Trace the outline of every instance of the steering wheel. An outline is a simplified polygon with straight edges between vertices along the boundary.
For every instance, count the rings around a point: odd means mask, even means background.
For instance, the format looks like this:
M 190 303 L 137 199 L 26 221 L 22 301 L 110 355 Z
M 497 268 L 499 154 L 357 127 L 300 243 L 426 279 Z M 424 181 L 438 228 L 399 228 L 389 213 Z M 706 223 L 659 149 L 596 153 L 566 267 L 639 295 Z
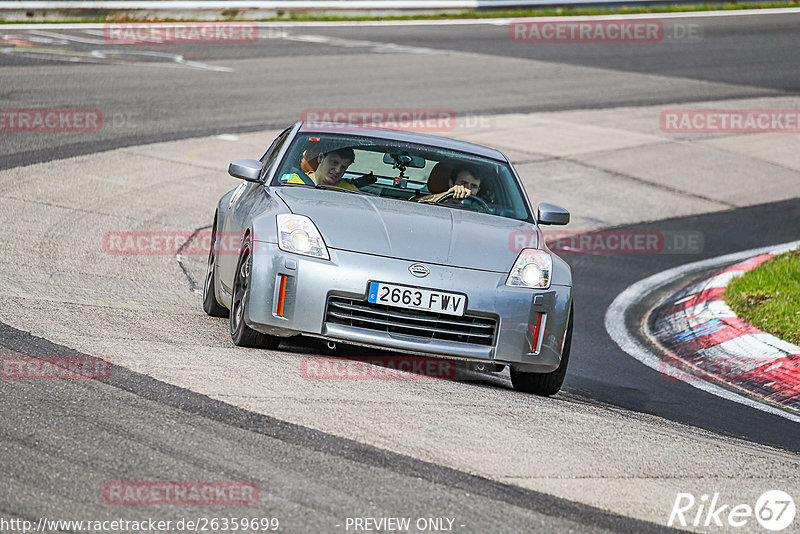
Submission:
M 461 204 L 468 203 L 472 203 L 476 206 L 482 211 L 486 213 L 491 213 L 492 210 L 486 202 L 482 198 L 475 196 L 471 195 L 460 200 Z M 448 199 L 454 197 L 454 192 L 450 192 L 438 199 L 434 204 L 438 204 Z

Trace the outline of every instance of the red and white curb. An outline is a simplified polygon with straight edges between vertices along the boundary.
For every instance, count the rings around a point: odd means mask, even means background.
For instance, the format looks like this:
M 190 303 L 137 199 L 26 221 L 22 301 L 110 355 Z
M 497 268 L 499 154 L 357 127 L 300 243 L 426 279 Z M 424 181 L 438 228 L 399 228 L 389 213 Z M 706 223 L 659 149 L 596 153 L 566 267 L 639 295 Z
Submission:
M 800 241 L 787 243 L 743 251 L 679 266 L 655 274 L 628 287 L 614 299 L 605 314 L 605 327 L 611 338 L 629 355 L 658 372 L 664 373 L 666 363 L 661 354 L 656 354 L 628 329 L 625 318 L 631 308 L 640 302 L 648 295 L 678 280 L 696 273 L 702 273 L 734 263 L 752 259 L 763 254 L 774 255 L 800 247 Z M 746 394 L 740 384 L 729 382 L 721 385 L 721 380 L 706 372 L 693 373 L 673 371 L 667 377 L 682 381 L 696 388 L 713 395 L 800 423 L 800 410 L 784 403 L 777 404 L 773 399 L 761 394 L 761 401 L 751 393 Z M 748 350 L 732 350 L 731 357 L 735 359 L 739 369 L 756 369 L 758 360 L 765 363 L 774 355 L 773 363 L 787 356 L 793 346 L 779 340 L 769 344 L 771 352 L 755 355 Z M 710 297 L 716 291 L 720 298 L 722 289 L 707 287 L 705 301 L 709 301 L 706 308 L 698 308 L 698 299 L 684 301 L 684 308 L 697 315 L 692 319 L 697 326 L 703 319 L 714 320 L 707 314 L 723 310 L 724 303 Z M 717 284 L 734 276 L 736 272 L 725 270 L 729 273 L 719 272 L 717 277 L 708 277 L 697 283 Z M 748 340 L 757 340 L 763 333 L 751 330 L 741 335 L 749 335 Z M 738 318 L 727 317 L 729 332 L 735 331 L 730 325 L 735 324 Z M 713 357 L 715 348 L 709 350 L 709 358 Z M 735 341 L 725 347 L 739 346 Z M 735 336 L 725 341 L 731 341 L 743 336 Z M 768 371 L 777 374 L 777 368 Z M 686 324 L 682 330 L 689 330 Z M 767 370 L 770 365 L 766 365 L 763 370 Z M 716 339 L 723 339 L 721 334 Z
M 674 360 L 665 360 L 662 370 L 664 376 L 684 380 L 715 379 L 777 404 L 800 411 L 800 348 L 762 331 L 738 317 L 723 300 L 723 294 L 733 278 L 753 269 L 775 255 L 766 253 L 743 261 L 691 284 L 671 297 L 651 314 L 649 328 L 651 336 L 673 356 Z

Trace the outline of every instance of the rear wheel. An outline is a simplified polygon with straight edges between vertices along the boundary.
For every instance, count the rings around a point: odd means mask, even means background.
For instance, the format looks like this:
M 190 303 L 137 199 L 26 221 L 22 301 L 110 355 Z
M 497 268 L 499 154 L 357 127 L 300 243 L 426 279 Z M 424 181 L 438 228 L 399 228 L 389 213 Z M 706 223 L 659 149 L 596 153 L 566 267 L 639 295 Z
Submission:
M 215 265 L 216 261 L 215 249 L 217 226 L 217 219 L 215 215 L 214 223 L 212 229 L 211 243 L 207 263 L 207 267 L 203 289 L 203 309 L 208 315 L 216 317 L 228 317 L 228 310 L 223 306 L 218 303 L 215 293 L 216 283 Z
M 252 263 L 251 248 L 252 241 L 248 239 L 243 245 L 234 278 L 230 316 L 230 330 L 232 340 L 236 346 L 267 348 L 272 349 L 278 346 L 280 339 L 276 336 L 267 335 L 256 331 L 247 326 L 244 319 L 244 312 L 248 297 L 248 293 Z
M 517 371 L 512 365 L 510 371 L 511 379 L 514 389 L 522 392 L 545 396 L 555 395 L 560 389 L 565 378 L 570 353 L 573 328 L 573 309 L 571 304 L 569 319 L 565 337 L 561 360 L 558 368 L 551 372 L 547 373 L 533 373 Z

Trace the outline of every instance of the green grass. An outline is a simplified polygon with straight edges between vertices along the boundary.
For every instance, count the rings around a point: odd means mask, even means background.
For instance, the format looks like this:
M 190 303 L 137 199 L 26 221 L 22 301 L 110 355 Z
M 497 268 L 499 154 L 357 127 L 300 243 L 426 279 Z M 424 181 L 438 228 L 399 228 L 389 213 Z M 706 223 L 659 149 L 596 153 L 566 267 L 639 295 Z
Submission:
M 751 9 L 784 8 L 800 7 L 800 0 L 787 2 L 749 3 L 740 3 L 636 7 L 604 8 L 584 8 L 578 9 L 564 8 L 544 10 L 526 10 L 496 11 L 474 10 L 444 13 L 389 16 L 356 16 L 287 12 L 282 16 L 266 19 L 239 18 L 237 10 L 231 10 L 230 16 L 223 15 L 219 20 L 295 21 L 362 21 L 385 20 L 442 20 L 486 18 L 509 18 L 567 16 L 583 16 L 617 14 L 651 14 L 683 12 L 717 11 Z M 134 16 L 98 12 L 96 17 L 54 21 L 51 23 L 110 22 L 171 22 L 196 20 L 189 18 L 181 19 L 159 18 L 155 19 L 151 16 L 138 18 Z M 41 23 L 44 21 L 7 21 L 1 20 L 0 24 L 12 24 Z
M 775 257 L 732 281 L 725 292 L 724 299 L 738 316 L 761 329 L 791 343 L 800 344 L 800 249 Z

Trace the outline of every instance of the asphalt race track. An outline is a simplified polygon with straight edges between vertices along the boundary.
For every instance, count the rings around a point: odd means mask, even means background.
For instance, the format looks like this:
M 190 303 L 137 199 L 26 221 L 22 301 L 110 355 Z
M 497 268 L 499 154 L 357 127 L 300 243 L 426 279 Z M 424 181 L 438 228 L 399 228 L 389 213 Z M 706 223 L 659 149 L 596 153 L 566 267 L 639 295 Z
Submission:
M 585 154 L 527 149 L 504 121 L 552 121 L 590 138 L 592 128 L 617 128 L 621 139 L 640 139 L 654 151 L 664 143 L 641 117 L 680 106 L 799 108 L 800 14 L 672 18 L 664 28 L 692 28 L 696 37 L 649 44 L 524 44 L 513 42 L 502 24 L 309 26 L 264 29 L 255 44 L 110 46 L 98 28 L 0 29 L 0 108 L 90 108 L 102 112 L 104 126 L 95 132 L 0 132 L 0 247 L 0 355 L 44 357 L 78 354 L 109 359 L 114 374 L 103 381 L 2 381 L 0 519 L 171 520 L 242 516 L 279 519 L 281 532 L 367 532 L 379 529 L 354 528 L 347 518 L 449 518 L 454 532 L 665 531 L 677 492 L 720 493 L 727 504 L 750 503 L 768 489 L 786 490 L 800 505 L 800 427 L 795 420 L 719 398 L 647 368 L 621 350 L 604 329 L 604 315 L 613 298 L 636 281 L 678 265 L 748 249 L 797 240 L 800 235 L 800 166 L 797 133 L 745 142 L 769 152 L 741 164 L 742 146 L 681 168 L 681 151 L 728 141 L 685 136 L 663 147 L 674 159 L 637 159 L 624 149 L 607 154 L 608 135 L 595 135 Z M 224 173 L 232 157 L 259 157 L 277 131 L 295 121 L 309 108 L 447 108 L 463 119 L 490 117 L 485 131 L 452 134 L 505 150 L 520 170 L 534 202 L 553 199 L 572 211 L 575 229 L 606 228 L 700 233 L 704 246 L 690 254 L 566 254 L 575 282 L 575 329 L 571 362 L 563 391 L 550 399 L 514 393 L 507 372 L 495 376 L 464 370 L 456 380 L 321 382 L 304 380 L 297 371 L 303 356 L 329 354 L 321 344 L 292 341 L 271 352 L 236 348 L 226 338 L 227 322 L 205 316 L 189 281 L 202 277 L 205 257 L 187 257 L 182 270 L 174 256 L 122 257 L 103 253 L 103 233 L 122 230 L 191 231 L 210 226 L 215 200 L 238 183 Z M 248 506 L 116 506 L 104 501 L 103 488 L 112 481 L 249 481 L 258 487 L 258 501 Z M 632 332 L 661 295 L 653 295 L 625 317 Z M 692 181 L 693 166 L 721 186 L 719 195 Z M 589 177 L 586 182 L 546 180 L 551 171 Z M 359 349 L 343 348 L 337 356 L 360 355 Z M 73 526 L 50 531 L 85 532 Z
M 39 46 L 8 46 L 0 56 L 4 70 L 2 93 L 3 102 L 21 102 L 29 106 L 53 106 L 57 101 L 101 109 L 111 126 L 77 139 L 73 135 L 13 136 L 0 146 L 1 168 L 127 145 L 215 133 L 261 130 L 293 123 L 307 107 L 431 107 L 451 109 L 460 114 L 523 112 L 685 102 L 793 94 L 799 89 L 795 69 L 797 63 L 796 14 L 747 17 L 680 19 L 681 24 L 697 28 L 702 40 L 652 43 L 645 47 L 608 43 L 598 47 L 579 44 L 522 44 L 509 41 L 508 26 L 494 24 L 416 27 L 276 28 L 257 43 L 215 45 L 200 48 L 177 44 L 145 47 L 143 53 L 158 52 L 162 57 L 106 54 L 106 59 L 85 56 L 96 50 L 109 51 L 101 29 L 90 30 L 97 35 L 80 34 L 75 41 L 63 36 L 75 33 L 57 29 L 33 31 L 27 38 Z M 143 77 L 143 67 L 97 64 L 136 60 L 158 63 L 164 68 Z M 210 70 L 228 61 L 236 61 L 235 76 Z M 175 62 L 176 55 L 199 65 L 191 68 Z M 78 64 L 63 61 L 65 55 Z

